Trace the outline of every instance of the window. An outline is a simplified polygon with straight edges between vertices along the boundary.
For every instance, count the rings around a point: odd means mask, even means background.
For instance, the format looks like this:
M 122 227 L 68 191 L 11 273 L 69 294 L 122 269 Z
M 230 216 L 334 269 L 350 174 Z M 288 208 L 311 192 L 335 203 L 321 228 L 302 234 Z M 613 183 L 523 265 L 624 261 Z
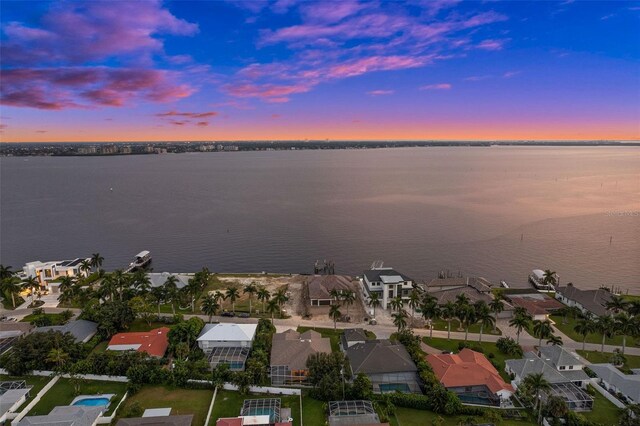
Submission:
M 572 365 L 568 367 L 570 368 L 569 369 L 571 370 L 575 367 Z
M 561 366 L 560 365 L 559 370 L 565 370 L 565 366 Z

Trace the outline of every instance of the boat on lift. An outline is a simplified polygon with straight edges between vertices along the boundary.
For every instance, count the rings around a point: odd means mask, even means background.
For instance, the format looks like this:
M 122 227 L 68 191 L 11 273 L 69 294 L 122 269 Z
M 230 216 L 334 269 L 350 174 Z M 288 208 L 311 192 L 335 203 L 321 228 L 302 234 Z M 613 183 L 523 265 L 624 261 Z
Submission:
M 140 269 L 144 269 L 150 265 L 152 259 L 150 251 L 146 251 L 142 251 L 136 255 L 134 260 L 129 265 L 126 272 L 133 272 Z

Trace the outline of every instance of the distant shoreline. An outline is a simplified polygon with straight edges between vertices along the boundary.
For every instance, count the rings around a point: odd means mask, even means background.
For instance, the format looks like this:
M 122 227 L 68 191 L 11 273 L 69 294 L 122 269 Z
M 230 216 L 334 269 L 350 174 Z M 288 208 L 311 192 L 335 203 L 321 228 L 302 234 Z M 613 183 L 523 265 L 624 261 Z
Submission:
M 36 143 L 27 142 L 17 143 L 4 142 L 0 144 L 0 156 L 6 157 L 13 156 L 103 156 L 206 152 L 270 151 L 309 150 L 371 149 L 392 148 L 427 147 L 474 147 L 515 146 L 538 147 L 640 147 L 640 141 L 594 141 L 590 140 L 578 141 L 446 141 L 426 140 L 428 141 L 252 141 L 190 142 L 186 141 L 178 142 L 76 142 L 72 143 L 64 142 Z

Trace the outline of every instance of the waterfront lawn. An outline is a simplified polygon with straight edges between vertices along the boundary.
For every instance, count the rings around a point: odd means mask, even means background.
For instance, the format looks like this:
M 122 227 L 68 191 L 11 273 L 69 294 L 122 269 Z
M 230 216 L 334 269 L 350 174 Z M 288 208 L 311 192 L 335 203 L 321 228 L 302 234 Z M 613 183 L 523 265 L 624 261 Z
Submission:
M 48 317 L 51 321 L 51 325 L 54 326 L 59 325 L 63 325 L 65 322 L 63 318 L 63 313 L 44 313 L 39 315 L 34 314 L 30 314 L 24 317 L 20 322 L 27 322 L 29 323 L 34 320 L 40 317 Z
M 583 336 L 574 331 L 577 320 L 569 316 L 567 318 L 567 323 L 563 325 L 563 317 L 559 315 L 551 315 L 550 317 L 555 323 L 556 328 L 576 342 L 582 342 Z M 605 344 L 609 345 L 622 346 L 623 337 L 619 335 L 615 335 L 610 338 L 605 339 Z M 598 333 L 591 333 L 587 335 L 586 342 L 589 343 L 602 344 L 602 335 Z M 626 345 L 629 347 L 638 346 L 638 341 L 631 336 L 627 336 L 626 341 Z
M 326 426 L 327 416 L 324 402 L 312 398 L 303 392 L 302 403 L 302 422 L 304 426 Z
M 45 393 L 41 400 L 36 404 L 28 414 L 30 416 L 48 414 L 54 407 L 59 406 L 69 405 L 76 396 L 81 395 L 110 394 L 115 394 L 111 401 L 107 415 L 116 407 L 126 391 L 127 383 L 115 382 L 95 381 L 83 380 L 80 386 L 80 393 L 76 395 L 73 384 L 69 379 L 61 378 L 49 391 Z
M 583 357 L 592 363 L 609 363 L 612 355 L 611 353 L 604 353 L 596 351 L 587 351 L 577 350 L 576 352 Z M 628 374 L 630 373 L 630 369 L 640 368 L 640 356 L 634 355 L 629 355 L 625 354 L 626 361 L 624 365 L 619 369 Z
M 249 399 L 254 399 L 277 398 L 281 400 L 281 408 L 291 408 L 291 415 L 293 419 L 293 424 L 300 424 L 300 397 L 295 395 L 280 395 L 258 394 L 250 394 L 242 395 L 237 392 L 218 389 L 209 425 L 215 425 L 217 419 L 223 417 L 238 417 L 242 408 L 244 400 Z M 324 425 L 324 422 L 319 424 Z
M 447 331 L 448 327 L 447 321 L 439 319 L 432 322 L 434 330 Z M 484 327 L 483 334 L 492 335 L 502 335 L 501 330 L 496 326 L 496 332 L 493 331 L 493 327 Z M 464 328 L 458 328 L 459 323 L 454 319 L 451 323 L 451 332 L 464 332 Z M 472 324 L 469 328 L 469 333 L 480 333 L 480 324 Z M 428 330 L 428 326 L 424 328 Z
M 174 388 L 162 386 L 145 386 L 138 392 L 133 395 L 129 396 L 120 409 L 118 413 L 125 413 L 128 407 L 135 402 L 138 402 L 143 409 L 156 408 L 171 408 L 171 415 L 177 415 L 194 414 L 192 426 L 204 426 L 204 424 L 211 400 L 213 396 L 213 391 L 209 390 L 189 389 Z
M 18 376 L 0 375 L 0 381 L 20 381 L 24 380 L 28 386 L 32 386 L 29 393 L 29 396 L 23 404 L 25 406 L 33 399 L 52 378 L 47 376 Z
M 321 334 L 325 338 L 329 338 L 331 343 L 331 347 L 333 352 L 340 352 L 340 339 L 343 333 L 343 330 L 339 329 L 336 330 L 328 328 L 308 327 L 299 326 L 296 331 L 302 333 L 309 330 L 313 330 Z
M 433 412 L 407 408 L 397 407 L 395 415 L 390 422 L 392 426 L 422 426 L 429 425 L 440 416 L 443 420 L 442 426 L 457 426 L 464 423 L 470 417 L 466 416 L 454 416 L 440 415 Z M 521 420 L 504 420 L 499 423 L 500 426 L 519 426 L 534 425 L 537 423 L 528 418 Z M 474 417 L 476 423 L 493 423 L 490 421 L 484 421 L 484 417 Z
M 596 390 L 593 396 L 594 400 L 593 410 L 589 412 L 584 412 L 580 413 L 589 421 L 600 424 L 618 424 L 617 420 L 622 413 L 622 410 L 617 407 L 603 396 L 601 393 Z
M 483 350 L 483 354 L 489 359 L 494 361 L 497 365 L 497 369 L 498 371 L 505 381 L 510 382 L 509 376 L 505 373 L 505 360 L 517 358 L 516 356 L 504 354 L 498 350 L 495 343 L 491 342 L 484 342 L 480 343 L 476 341 L 468 340 L 467 343 L 472 350 L 479 345 Z M 445 338 L 433 338 L 431 339 L 427 336 L 423 338 L 423 342 L 427 345 L 443 351 L 451 351 L 455 353 L 459 352 L 458 344 L 465 341 L 461 340 L 448 340 Z M 490 352 L 494 355 L 493 359 L 489 358 Z

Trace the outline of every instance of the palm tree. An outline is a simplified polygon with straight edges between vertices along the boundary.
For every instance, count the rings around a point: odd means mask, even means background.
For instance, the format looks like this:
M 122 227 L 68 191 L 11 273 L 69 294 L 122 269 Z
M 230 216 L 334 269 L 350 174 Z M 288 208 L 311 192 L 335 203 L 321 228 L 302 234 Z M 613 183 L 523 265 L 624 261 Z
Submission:
M 498 293 L 494 298 L 489 304 L 489 306 L 490 310 L 494 313 L 494 317 L 495 319 L 493 327 L 493 332 L 496 333 L 497 331 L 496 327 L 497 323 L 498 316 L 504 309 L 504 303 L 502 299 L 502 295 Z
M 466 307 L 470 306 L 470 301 L 467 295 L 463 293 L 461 293 L 456 296 L 455 308 L 456 306 L 456 314 L 455 316 L 458 320 L 459 324 L 458 329 L 461 329 L 462 325 L 462 320 L 460 316 L 460 313 L 467 310 Z
M 616 324 L 615 329 L 618 334 L 622 335 L 623 339 L 622 349 L 622 353 L 624 356 L 626 345 L 626 340 L 627 336 L 634 336 L 638 334 L 640 327 L 639 327 L 637 318 L 631 317 L 625 312 L 616 315 L 615 320 Z
M 552 335 L 547 339 L 546 343 L 555 346 L 562 346 L 563 344 L 562 338 L 560 336 Z
M 57 348 L 52 348 L 49 352 L 45 361 L 56 364 L 56 370 L 61 371 L 64 364 L 69 359 L 69 355 L 61 349 Z
M 373 307 L 373 316 L 375 317 L 376 308 L 381 306 L 381 302 L 379 298 L 379 294 L 377 293 L 372 293 L 371 292 L 370 297 L 368 304 L 369 306 Z
M 353 304 L 355 301 L 356 297 L 354 292 L 350 290 L 347 290 L 342 292 L 342 300 L 347 309 L 347 317 L 349 317 L 349 306 Z
M 212 323 L 212 318 L 216 313 L 220 307 L 220 305 L 216 299 L 212 294 L 208 294 L 204 299 L 201 304 L 201 308 L 204 314 L 209 315 L 209 323 Z
M 517 338 L 516 342 L 519 343 L 519 338 L 522 330 L 529 328 L 531 321 L 530 317 L 526 315 L 516 315 L 510 320 L 509 325 L 516 328 Z
M 281 309 L 279 304 L 278 304 L 276 299 L 272 299 L 268 301 L 266 309 L 271 314 L 272 324 L 274 320 L 274 313 L 277 312 L 281 312 Z
M 1 264 L 0 265 L 0 280 L 2 280 L 10 277 L 13 276 L 14 273 L 11 266 L 5 266 Z
M 334 325 L 334 330 L 336 329 L 336 325 L 337 321 L 342 315 L 339 309 L 339 305 L 330 305 L 329 317 L 333 319 Z
M 274 298 L 280 307 L 289 300 L 289 298 L 286 294 L 287 290 L 287 288 L 281 288 L 274 293 Z
M 389 302 L 389 304 L 392 310 L 400 311 L 403 307 L 404 306 L 404 302 L 401 297 L 395 297 L 397 298 L 392 298 Z
M 414 288 L 411 292 L 409 298 L 408 304 L 411 308 L 411 318 L 413 319 L 415 314 L 415 310 L 420 304 L 420 296 L 417 290 L 417 289 Z
M 108 297 L 112 301 L 114 300 L 115 284 L 113 277 L 111 275 L 107 275 L 101 282 L 100 288 L 99 288 L 98 292 L 103 300 L 107 300 Z
M 616 313 L 618 313 L 622 311 L 624 311 L 628 304 L 621 296 L 616 295 L 612 295 L 610 301 L 606 303 L 606 308 L 610 310 L 612 310 Z
M 33 306 L 35 292 L 40 290 L 40 285 L 38 281 L 35 277 L 28 277 L 24 282 L 23 287 L 31 291 L 31 303 Z
M 539 343 L 538 347 L 541 347 L 542 339 L 546 339 L 550 337 L 553 333 L 553 331 L 550 320 L 547 319 L 543 321 L 539 320 L 533 321 L 533 330 L 534 336 L 539 338 Z
M 161 286 L 155 287 L 151 289 L 151 294 L 152 298 L 156 301 L 158 310 L 158 316 L 159 318 L 161 314 L 160 309 L 162 302 L 167 298 L 166 283 L 165 286 Z
M 104 259 L 99 253 L 93 253 L 91 257 L 91 262 L 92 266 L 96 268 L 99 273 L 103 263 Z
M 429 337 L 431 340 L 433 331 L 433 326 L 432 321 L 440 315 L 440 308 L 435 298 L 431 296 L 425 297 L 421 306 L 422 317 L 429 322 L 430 326 L 430 333 Z
M 235 302 L 239 296 L 239 290 L 234 287 L 230 287 L 226 289 L 225 296 L 226 299 L 230 300 L 230 301 L 232 305 L 232 311 L 235 315 Z
M 15 306 L 16 308 L 15 295 L 21 291 L 23 284 L 19 278 L 15 276 L 8 276 L 0 280 L 0 291 L 7 294 L 10 294 L 12 301 L 12 305 L 15 310 Z
M 339 304 L 341 302 L 342 298 L 342 292 L 339 290 L 335 288 L 329 291 L 329 295 Z
M 60 278 L 59 292 L 60 290 L 60 295 L 58 298 L 59 301 L 63 301 L 67 302 L 72 299 L 72 294 L 74 291 L 74 286 L 75 282 L 73 278 L 69 276 L 64 276 Z
M 407 312 L 403 309 L 401 309 L 397 312 L 392 314 L 394 326 L 395 324 L 398 328 L 398 332 L 399 332 L 405 328 L 406 328 L 407 323 L 406 319 L 408 316 Z
M 83 272 L 88 275 L 88 272 L 90 272 L 92 268 L 91 261 L 87 259 L 83 260 L 82 260 L 79 265 L 79 270 Z
M 596 325 L 591 319 L 587 318 L 580 318 L 577 322 L 574 328 L 574 331 L 583 336 L 582 343 L 582 349 L 584 352 L 585 348 L 586 339 L 587 335 L 595 331 L 596 331 Z
M 151 287 L 151 283 L 148 274 L 143 270 L 139 270 L 134 273 L 132 278 L 133 282 L 133 286 L 137 292 L 137 294 L 142 296 L 149 292 Z
M 552 271 L 548 269 L 544 271 L 543 280 L 543 284 L 549 286 L 553 286 L 554 288 L 557 284 L 557 276 L 555 271 Z
M 543 373 L 533 373 L 535 374 L 530 374 L 523 379 L 523 384 L 536 394 L 534 408 L 538 407 L 538 418 L 540 417 L 542 405 L 541 396 L 542 392 L 551 389 L 551 385 L 544 377 Z
M 486 304 L 485 302 L 481 301 L 476 305 L 476 322 L 480 322 L 480 328 L 479 341 L 481 344 L 482 340 L 483 331 L 485 326 L 490 327 L 495 325 L 496 319 L 491 314 L 490 308 Z
M 596 330 L 602 334 L 601 351 L 604 353 L 605 338 L 611 338 L 615 331 L 615 326 L 616 326 L 614 318 L 610 315 L 608 315 L 599 317 L 596 323 Z
M 456 307 L 453 302 L 449 301 L 442 307 L 441 312 L 441 317 L 445 320 L 447 321 L 448 327 L 448 335 L 447 339 L 450 340 L 451 325 L 451 321 L 455 318 L 456 312 Z
M 271 296 L 269 292 L 266 288 L 262 287 L 258 289 L 257 294 L 257 299 L 262 302 L 262 310 L 264 313 L 265 309 L 265 302 L 269 301 L 269 300 Z
M 166 298 L 171 301 L 172 312 L 175 316 L 175 299 L 177 298 L 178 294 L 177 284 L 178 280 L 174 275 L 169 275 L 166 280 L 164 284 L 165 294 Z
M 636 316 L 640 315 L 640 300 L 634 300 L 628 303 L 627 311 L 630 315 L 635 316 Z
M 249 294 L 249 303 L 250 311 L 249 313 L 251 316 L 252 312 L 252 299 L 254 295 L 258 290 L 256 285 L 252 282 L 244 287 L 243 289 L 243 293 L 245 294 Z
M 467 305 L 462 305 L 457 313 L 457 315 L 460 321 L 461 325 L 464 325 L 465 333 L 465 342 L 467 341 L 468 335 L 468 329 L 471 323 L 475 323 L 477 318 L 475 309 L 473 306 L 466 304 Z

